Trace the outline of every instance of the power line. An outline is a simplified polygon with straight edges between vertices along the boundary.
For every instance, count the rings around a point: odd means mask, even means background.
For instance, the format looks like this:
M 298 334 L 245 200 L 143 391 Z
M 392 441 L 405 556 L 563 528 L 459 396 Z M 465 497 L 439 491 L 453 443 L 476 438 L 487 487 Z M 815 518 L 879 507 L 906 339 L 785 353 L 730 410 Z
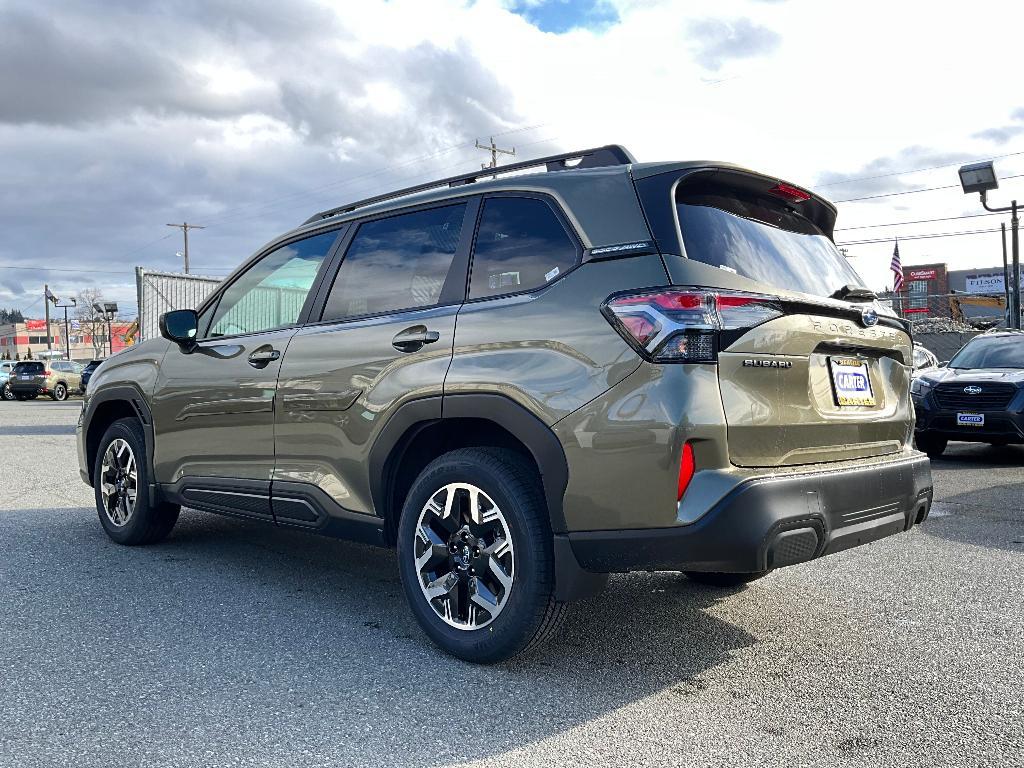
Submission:
M 962 165 L 966 163 L 975 161 L 958 161 L 945 164 L 885 173 L 869 176 L 845 179 L 835 181 L 816 185 L 816 188 L 821 188 L 857 182 L 910 174 Z M 982 159 L 986 160 L 997 160 L 1015 156 L 1024 155 L 1024 151 L 1015 152 Z
M 919 193 L 940 190 L 960 188 L 959 184 L 948 185 L 911 190 L 907 190 L 866 196 L 833 201 L 835 203 L 841 203 L 852 202 Z M 1002 177 L 1003 180 L 1024 177 L 1024 174 L 1015 174 Z
M 958 232 L 938 233 L 931 233 L 915 235 L 900 236 L 900 241 L 926 239 L 985 234 L 999 232 L 1002 230 L 996 228 L 984 229 Z M 893 241 L 893 237 L 886 237 L 882 238 L 868 239 L 836 243 L 837 246 L 844 246 L 880 243 L 889 243 Z
M 836 228 L 834 232 L 897 226 L 906 226 L 925 223 L 930 223 L 999 215 L 999 213 L 975 213 L 956 216 L 927 219 L 885 223 L 880 223 L 865 225 Z

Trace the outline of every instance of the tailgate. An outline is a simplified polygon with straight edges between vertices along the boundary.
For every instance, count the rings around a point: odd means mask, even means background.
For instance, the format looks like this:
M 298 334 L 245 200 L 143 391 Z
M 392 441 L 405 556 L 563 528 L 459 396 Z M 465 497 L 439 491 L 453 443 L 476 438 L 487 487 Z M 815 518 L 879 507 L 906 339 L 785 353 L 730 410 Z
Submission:
M 910 437 L 909 368 L 902 362 L 911 358 L 911 339 L 901 331 L 886 327 L 860 327 L 850 320 L 811 314 L 789 314 L 749 330 L 719 354 L 719 377 L 728 430 L 731 463 L 742 466 L 783 466 L 835 461 L 897 453 L 903 449 Z

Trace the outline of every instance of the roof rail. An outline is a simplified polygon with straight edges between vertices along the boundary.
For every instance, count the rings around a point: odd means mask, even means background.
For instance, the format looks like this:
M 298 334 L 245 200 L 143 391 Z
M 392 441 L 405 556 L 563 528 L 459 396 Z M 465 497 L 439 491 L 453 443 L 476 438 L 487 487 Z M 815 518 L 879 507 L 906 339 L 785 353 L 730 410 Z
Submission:
M 564 153 L 492 168 L 486 168 L 476 171 L 421 184 L 368 198 L 316 213 L 303 223 L 308 224 L 375 204 L 446 186 L 452 187 L 473 183 L 484 177 L 492 177 L 535 167 L 545 166 L 548 172 L 570 168 L 590 168 L 631 164 L 637 162 L 631 153 L 620 145 L 613 144 L 600 147 Z M 567 161 L 579 159 L 578 163 L 570 166 Z

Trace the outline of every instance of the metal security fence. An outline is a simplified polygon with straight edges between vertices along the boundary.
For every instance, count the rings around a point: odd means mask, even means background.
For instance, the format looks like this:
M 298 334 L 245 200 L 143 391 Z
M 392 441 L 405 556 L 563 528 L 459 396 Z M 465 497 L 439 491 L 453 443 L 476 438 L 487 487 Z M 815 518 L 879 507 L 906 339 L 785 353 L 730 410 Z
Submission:
M 159 318 L 165 312 L 177 309 L 196 309 L 221 282 L 218 278 L 193 275 L 148 271 L 141 267 L 136 267 L 137 296 L 139 315 L 139 341 L 159 336 Z

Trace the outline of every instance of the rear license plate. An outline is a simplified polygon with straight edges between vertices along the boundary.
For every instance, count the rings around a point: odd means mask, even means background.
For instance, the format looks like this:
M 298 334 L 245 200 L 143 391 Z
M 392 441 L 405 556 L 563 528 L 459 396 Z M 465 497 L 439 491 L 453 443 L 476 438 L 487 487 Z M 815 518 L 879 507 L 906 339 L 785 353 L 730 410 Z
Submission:
M 833 389 L 837 406 L 874 406 L 876 402 L 871 385 L 867 361 L 858 359 L 831 357 L 828 360 L 832 378 Z
M 31 380 L 35 377 L 32 375 L 21 375 L 18 377 L 22 380 Z
M 985 419 L 984 414 L 972 413 L 957 413 L 957 426 L 983 427 L 985 423 Z

